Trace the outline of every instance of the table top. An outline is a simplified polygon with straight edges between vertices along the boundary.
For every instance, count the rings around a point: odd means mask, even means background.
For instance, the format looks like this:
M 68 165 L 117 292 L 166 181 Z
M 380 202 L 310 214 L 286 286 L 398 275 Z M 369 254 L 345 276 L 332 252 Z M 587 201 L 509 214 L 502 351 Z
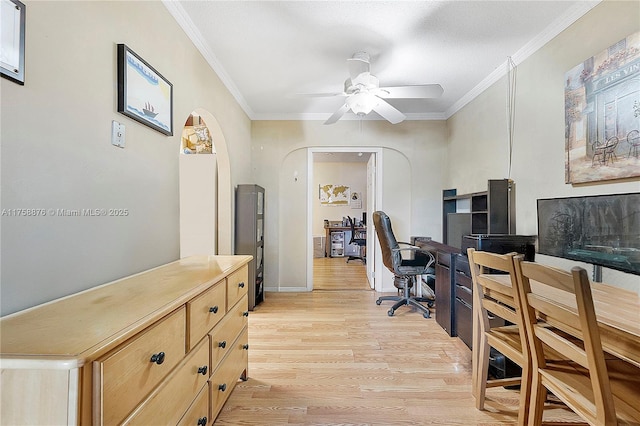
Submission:
M 637 293 L 608 284 L 591 282 L 593 299 L 603 347 L 605 351 L 628 361 L 640 368 L 640 297 Z M 562 290 L 545 286 L 545 292 L 549 298 L 572 309 L 577 309 L 574 295 Z M 502 285 L 511 287 L 511 281 L 509 275 L 482 274 L 482 276 Z M 533 290 L 544 284 L 534 281 L 530 281 Z

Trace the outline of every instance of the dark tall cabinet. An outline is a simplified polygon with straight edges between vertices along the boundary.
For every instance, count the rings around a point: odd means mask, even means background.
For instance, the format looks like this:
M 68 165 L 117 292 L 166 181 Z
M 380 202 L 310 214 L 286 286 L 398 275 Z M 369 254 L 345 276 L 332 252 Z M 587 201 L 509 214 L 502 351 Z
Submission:
M 249 283 L 248 294 L 249 310 L 253 310 L 255 306 L 264 300 L 264 252 L 264 215 L 265 191 L 262 187 L 252 184 L 238 185 L 236 192 L 235 251 L 238 254 L 253 255 L 253 260 L 249 263 L 248 278 Z
M 507 178 L 499 180 L 489 180 L 487 184 L 487 191 L 467 194 L 457 194 L 457 189 L 448 189 L 443 191 L 443 240 L 445 244 L 460 248 L 463 236 L 471 234 L 514 234 L 516 229 L 515 222 L 515 183 Z

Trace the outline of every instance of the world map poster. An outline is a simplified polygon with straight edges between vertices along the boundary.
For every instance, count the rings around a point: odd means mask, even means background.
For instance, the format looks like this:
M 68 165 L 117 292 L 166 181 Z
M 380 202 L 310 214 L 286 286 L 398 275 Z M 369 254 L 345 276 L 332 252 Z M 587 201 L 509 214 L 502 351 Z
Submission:
M 343 185 L 326 184 L 322 185 L 322 183 L 319 187 L 319 196 L 321 205 L 331 205 L 335 206 L 340 205 L 348 205 L 350 198 L 350 190 L 349 186 Z

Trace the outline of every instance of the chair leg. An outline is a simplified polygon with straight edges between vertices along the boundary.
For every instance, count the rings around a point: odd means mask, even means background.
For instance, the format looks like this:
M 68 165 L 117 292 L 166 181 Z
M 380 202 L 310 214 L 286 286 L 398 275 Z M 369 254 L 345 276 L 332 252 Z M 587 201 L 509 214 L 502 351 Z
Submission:
M 531 391 L 532 373 L 531 366 L 529 362 L 525 362 L 522 368 L 521 380 L 520 393 L 520 405 L 518 413 L 518 426 L 524 426 L 529 418 L 530 408 Z
M 532 381 L 529 412 L 528 426 L 537 426 L 542 424 L 544 404 L 547 396 L 547 390 L 541 382 L 540 374 L 537 371 L 532 373 Z
M 423 317 L 426 318 L 430 318 L 431 314 L 429 308 L 424 306 L 414 299 L 410 298 L 409 300 L 408 298 L 408 304 L 417 308 L 418 310 L 423 312 Z
M 403 289 L 403 296 L 381 296 L 376 300 L 376 304 L 380 305 L 383 300 L 392 300 L 397 302 L 388 311 L 388 315 L 393 317 L 395 310 L 404 305 L 412 306 L 423 313 L 424 318 L 431 318 L 431 312 L 429 309 L 433 301 L 429 299 L 420 297 L 412 297 L 410 291 L 412 284 L 415 285 L 415 277 L 410 277 L 410 281 L 406 283 Z M 426 302 L 429 306 L 424 306 L 419 302 Z
M 484 405 L 486 393 L 486 386 L 488 377 L 489 357 L 490 349 L 485 336 L 481 336 L 478 354 L 477 367 L 478 371 L 474 372 L 475 380 L 475 390 L 476 408 L 479 410 L 484 410 Z
M 376 300 L 376 304 L 379 305 L 380 305 L 382 301 L 392 300 L 393 301 L 398 301 L 403 300 L 405 299 L 401 296 L 381 296 Z

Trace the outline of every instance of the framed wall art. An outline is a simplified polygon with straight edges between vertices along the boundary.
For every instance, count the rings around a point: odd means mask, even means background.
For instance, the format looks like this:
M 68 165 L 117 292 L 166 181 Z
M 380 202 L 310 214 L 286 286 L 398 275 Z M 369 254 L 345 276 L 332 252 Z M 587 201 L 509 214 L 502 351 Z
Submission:
M 345 206 L 349 204 L 350 198 L 350 189 L 348 185 L 321 184 L 319 187 L 319 194 L 320 204 L 323 206 Z
M 574 184 L 634 177 L 640 176 L 640 32 L 636 32 L 621 40 L 576 66 L 565 74 L 565 171 L 566 183 Z
M 173 85 L 167 80 L 147 62 L 124 44 L 117 44 L 118 112 L 123 114 L 166 135 L 173 136 L 173 112 L 172 108 L 173 94 Z
M 2 76 L 19 84 L 24 86 L 25 76 L 25 36 L 26 14 L 26 6 L 21 2 L 17 0 L 0 0 L 0 27 L 2 30 L 2 35 L 0 38 L 0 71 Z

